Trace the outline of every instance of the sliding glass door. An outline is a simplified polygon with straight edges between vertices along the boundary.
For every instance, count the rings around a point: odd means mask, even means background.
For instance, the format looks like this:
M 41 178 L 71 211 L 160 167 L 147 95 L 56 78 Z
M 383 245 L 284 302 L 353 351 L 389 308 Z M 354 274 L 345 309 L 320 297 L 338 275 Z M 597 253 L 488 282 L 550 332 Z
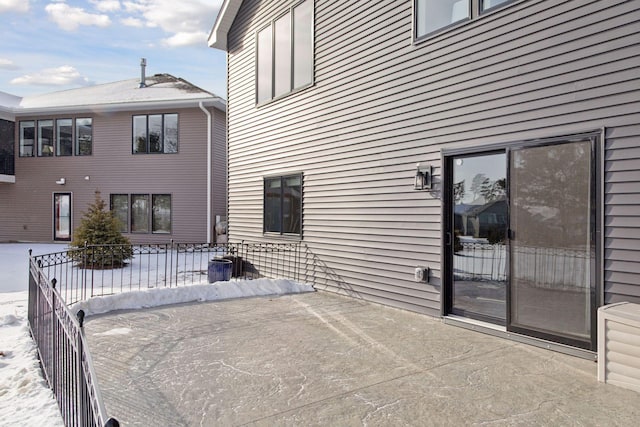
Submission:
M 596 137 L 588 137 L 508 145 L 489 153 L 453 153 L 445 156 L 445 236 L 446 240 L 444 306 L 445 314 L 460 316 L 505 326 L 506 330 L 582 348 L 593 349 L 595 344 L 596 274 L 596 208 L 595 173 Z
M 449 236 L 453 243 L 451 252 L 452 270 L 452 290 L 451 313 L 502 325 L 505 325 L 506 313 L 507 255 L 505 240 L 507 227 L 506 176 L 506 156 L 504 152 L 465 156 L 456 156 L 451 159 L 452 171 L 452 205 L 450 209 L 453 229 Z
M 582 343 L 590 343 L 594 311 L 595 295 L 593 275 L 595 259 L 595 248 L 593 238 L 595 222 L 592 141 L 588 140 L 510 150 L 509 163 L 510 195 L 510 297 L 509 328 L 543 338 L 554 337 L 556 341 L 578 346 Z

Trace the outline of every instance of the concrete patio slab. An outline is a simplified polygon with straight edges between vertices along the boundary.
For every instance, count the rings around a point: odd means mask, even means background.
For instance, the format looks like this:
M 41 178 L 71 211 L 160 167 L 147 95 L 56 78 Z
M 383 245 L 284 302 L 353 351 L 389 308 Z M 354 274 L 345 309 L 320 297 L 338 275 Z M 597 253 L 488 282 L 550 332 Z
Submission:
M 176 305 L 133 311 L 122 311 L 88 318 L 85 327 L 108 413 L 126 426 L 317 425 L 427 426 L 466 425 L 632 426 L 640 424 L 640 394 L 596 381 L 596 363 L 448 325 L 429 317 L 335 295 L 320 292 L 271 298 L 252 298 Z

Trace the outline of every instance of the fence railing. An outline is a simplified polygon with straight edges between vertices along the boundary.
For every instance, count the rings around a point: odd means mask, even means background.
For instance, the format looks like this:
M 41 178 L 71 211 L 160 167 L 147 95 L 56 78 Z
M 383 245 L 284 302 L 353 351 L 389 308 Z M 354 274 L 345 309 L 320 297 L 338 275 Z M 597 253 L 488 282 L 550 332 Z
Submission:
M 136 290 L 208 283 L 208 265 L 210 260 L 223 258 L 233 262 L 232 277 L 240 279 L 255 279 L 263 277 L 292 279 L 296 281 L 300 279 L 300 243 L 251 243 L 241 242 L 214 245 L 187 243 L 173 243 L 126 246 L 118 245 L 92 245 L 85 248 L 69 250 L 35 257 L 41 263 L 44 274 L 48 277 L 57 279 L 59 291 L 66 304 L 70 305 L 94 296 L 101 296 Z M 122 263 L 123 251 L 130 251 L 132 258 Z
M 49 280 L 42 270 L 42 266 L 35 258 L 30 256 L 28 318 L 32 336 L 37 346 L 39 357 L 44 375 L 57 401 L 65 425 L 81 427 L 94 426 L 116 427 L 120 425 L 114 418 L 108 418 L 101 397 L 83 329 L 83 314 L 81 310 L 76 317 L 71 313 L 56 288 L 56 279 Z
M 208 274 L 209 262 L 215 259 L 226 259 L 232 262 L 232 277 L 240 279 L 281 278 L 297 281 L 300 277 L 300 245 L 296 243 L 228 243 L 217 245 L 172 242 L 167 244 L 137 245 L 94 245 L 38 256 L 29 256 L 29 296 L 28 317 L 32 335 L 36 343 L 44 375 L 56 398 L 66 426 L 118 427 L 118 421 L 107 417 L 83 329 L 84 312 L 72 313 L 69 308 L 72 304 L 93 297 L 144 289 L 209 283 Z

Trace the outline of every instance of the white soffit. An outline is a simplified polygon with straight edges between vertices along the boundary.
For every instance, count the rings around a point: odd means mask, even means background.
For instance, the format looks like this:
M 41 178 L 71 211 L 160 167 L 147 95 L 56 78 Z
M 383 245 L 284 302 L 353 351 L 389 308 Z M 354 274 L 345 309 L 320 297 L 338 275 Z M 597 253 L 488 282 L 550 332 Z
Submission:
M 242 4 L 242 0 L 224 0 L 219 12 L 208 40 L 208 43 L 211 48 L 227 51 L 227 35 Z

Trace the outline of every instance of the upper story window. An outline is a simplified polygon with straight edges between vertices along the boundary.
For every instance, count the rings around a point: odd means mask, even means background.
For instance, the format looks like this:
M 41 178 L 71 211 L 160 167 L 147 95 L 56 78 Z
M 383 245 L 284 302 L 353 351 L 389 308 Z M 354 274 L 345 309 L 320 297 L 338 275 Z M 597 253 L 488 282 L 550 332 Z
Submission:
M 294 5 L 289 11 L 277 18 L 257 33 L 257 67 L 256 71 L 257 87 L 257 104 L 263 103 L 313 84 L 313 0 L 305 0 Z
M 75 141 L 76 155 L 92 155 L 92 118 L 77 118 L 76 121 L 76 132 Z
M 54 142 L 53 133 L 53 120 L 38 120 L 38 156 L 43 157 L 49 157 L 54 155 L 53 146 Z
M 75 131 L 74 130 L 74 119 L 46 119 L 37 121 L 37 128 L 35 120 L 21 121 L 19 127 L 19 157 L 35 157 L 70 156 L 74 154 L 79 156 L 92 154 L 92 118 L 75 118 Z
M 415 38 L 419 39 L 423 37 L 428 36 L 467 20 L 477 17 L 488 10 L 516 0 L 415 0 Z
M 140 115 L 133 116 L 133 146 L 132 150 L 134 154 L 147 153 L 178 153 L 178 114 L 172 114 Z
M 73 119 L 58 119 L 56 122 L 56 156 L 71 156 L 73 152 Z
M 15 175 L 15 169 L 14 154 L 15 146 L 15 123 L 11 121 L 0 119 L 0 175 Z
M 302 174 L 293 175 L 265 178 L 264 181 L 264 233 L 272 233 L 301 235 L 302 205 Z
M 35 144 L 35 121 L 21 121 L 19 127 L 20 131 L 19 140 L 19 157 L 33 157 L 35 154 L 34 148 Z

